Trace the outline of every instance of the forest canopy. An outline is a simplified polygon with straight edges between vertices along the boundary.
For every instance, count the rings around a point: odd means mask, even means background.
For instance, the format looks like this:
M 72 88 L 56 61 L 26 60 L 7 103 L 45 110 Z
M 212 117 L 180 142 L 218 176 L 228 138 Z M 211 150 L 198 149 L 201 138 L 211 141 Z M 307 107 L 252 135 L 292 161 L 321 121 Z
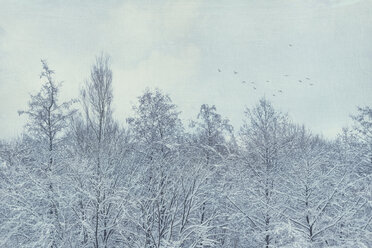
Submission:
M 268 99 L 261 98 L 255 106 L 247 107 L 242 116 L 244 124 L 235 130 L 226 117 L 220 115 L 215 105 L 202 104 L 193 121 L 187 125 L 181 121 L 179 108 L 172 101 L 171 97 L 159 89 L 146 89 L 133 106 L 133 115 L 127 116 L 126 123 L 120 123 L 114 118 L 113 103 L 113 74 L 108 56 L 103 54 L 96 58 L 80 93 L 80 98 L 62 102 L 58 99 L 62 84 L 55 81 L 54 72 L 43 59 L 41 77 L 43 84 L 38 94 L 31 95 L 28 106 L 18 112 L 28 118 L 24 133 L 20 137 L 0 142 L 0 247 L 95 247 L 196 248 L 217 247 L 221 248 L 266 247 L 372 247 L 372 190 L 371 186 L 372 160 L 372 107 L 360 107 L 352 114 L 353 126 L 346 128 L 333 140 L 327 140 L 291 120 L 288 115 L 276 109 Z

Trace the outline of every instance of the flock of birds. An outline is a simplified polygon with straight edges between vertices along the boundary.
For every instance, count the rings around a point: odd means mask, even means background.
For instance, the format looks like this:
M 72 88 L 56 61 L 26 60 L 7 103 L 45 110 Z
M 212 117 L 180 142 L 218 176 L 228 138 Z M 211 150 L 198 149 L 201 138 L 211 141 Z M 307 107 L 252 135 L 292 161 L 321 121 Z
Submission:
M 306 78 L 296 80 L 298 83 L 304 85 L 306 84 L 310 86 L 314 86 L 314 84 L 311 79 L 310 77 L 304 77 Z M 240 83 L 249 85 L 251 86 L 253 90 L 257 90 L 257 83 L 254 81 L 250 81 L 249 84 L 247 83 L 248 82 L 244 80 Z M 275 98 L 276 94 L 283 94 L 283 90 L 281 89 L 279 89 L 272 93 L 273 98 L 274 96 Z M 237 76 L 238 72 L 239 71 L 234 70 L 233 73 L 233 75 Z M 290 75 L 286 74 L 284 74 L 283 77 L 290 77 Z M 222 73 L 222 71 L 219 67 L 217 70 L 220 73 Z M 270 80 L 266 80 L 266 83 L 271 83 L 271 81 Z M 289 47 L 291 47 L 294 45 L 290 44 L 289 43 Z
M 300 84 L 304 84 L 303 85 L 307 84 L 310 86 L 314 86 L 314 83 L 312 82 L 310 77 L 306 77 L 303 79 L 299 79 L 296 81 Z M 254 81 L 250 81 L 248 84 L 247 81 L 244 80 L 240 82 L 243 84 L 246 84 L 251 86 L 253 90 L 257 90 L 257 86 L 258 86 L 256 82 Z M 281 89 L 279 89 L 274 93 L 271 95 L 275 97 L 276 95 L 275 93 L 283 94 L 283 90 Z M 238 71 L 233 71 L 233 74 L 236 75 L 238 74 Z M 290 77 L 290 75 L 286 74 L 282 76 L 285 77 Z M 220 73 L 223 71 L 219 68 L 218 67 L 218 72 Z M 266 83 L 271 83 L 271 81 L 270 80 L 266 80 Z

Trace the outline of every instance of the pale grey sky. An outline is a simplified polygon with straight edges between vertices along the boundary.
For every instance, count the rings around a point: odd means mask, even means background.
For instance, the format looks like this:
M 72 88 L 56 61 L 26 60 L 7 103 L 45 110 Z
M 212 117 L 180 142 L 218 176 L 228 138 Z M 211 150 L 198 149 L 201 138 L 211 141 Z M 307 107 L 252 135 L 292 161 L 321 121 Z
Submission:
M 56 79 L 64 82 L 61 94 L 63 99 L 78 96 L 79 88 L 89 74 L 90 66 L 99 52 L 104 51 L 111 55 L 114 75 L 114 105 L 116 118 L 123 123 L 130 112 L 131 105 L 146 87 L 158 87 L 170 95 L 182 112 L 183 119 L 187 120 L 195 117 L 202 103 L 215 104 L 219 112 L 230 119 L 236 130 L 241 126 L 245 106 L 251 107 L 264 95 L 271 100 L 276 108 L 289 113 L 294 121 L 305 124 L 313 131 L 332 138 L 345 126 L 350 124 L 349 115 L 355 112 L 356 106 L 372 105 L 372 2 L 367 0 L 267 0 L 221 1 L 217 0 L 201 1 L 49 1 L 45 0 L 23 1 L 0 0 L 0 137 L 7 138 L 20 134 L 25 120 L 17 115 L 17 110 L 26 108 L 29 94 L 39 90 L 41 83 L 39 76 L 41 69 L 40 58 L 47 59 L 50 65 L 56 72 Z M 257 90 L 253 90 L 248 84 L 255 80 Z M 247 85 L 241 83 L 244 79 Z

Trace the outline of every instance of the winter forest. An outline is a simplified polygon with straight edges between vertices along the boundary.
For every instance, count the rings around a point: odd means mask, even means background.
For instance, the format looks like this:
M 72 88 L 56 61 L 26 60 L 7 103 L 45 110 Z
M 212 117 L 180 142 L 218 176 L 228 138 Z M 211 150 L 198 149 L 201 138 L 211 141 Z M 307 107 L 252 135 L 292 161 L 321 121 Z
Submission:
M 133 107 L 133 116 L 127 116 L 126 123 L 117 123 L 113 109 L 113 75 L 108 55 L 101 55 L 96 57 L 78 99 L 63 102 L 59 101 L 59 92 L 63 85 L 55 81 L 54 70 L 43 59 L 40 77 L 44 84 L 37 94 L 31 95 L 28 105 L 18 113 L 29 118 L 24 133 L 18 138 L 0 143 L 0 247 L 93 247 L 196 248 L 296 247 L 300 248 L 341 247 L 372 247 L 372 198 L 371 191 L 372 153 L 372 108 L 361 107 L 350 113 L 355 125 L 344 129 L 335 140 L 328 140 L 293 122 L 288 115 L 277 110 L 270 101 L 264 98 L 240 114 L 245 124 L 233 128 L 228 119 L 221 116 L 214 105 L 202 104 L 192 123 L 182 123 L 179 117 L 180 110 L 172 101 L 171 97 L 160 89 L 145 89 Z

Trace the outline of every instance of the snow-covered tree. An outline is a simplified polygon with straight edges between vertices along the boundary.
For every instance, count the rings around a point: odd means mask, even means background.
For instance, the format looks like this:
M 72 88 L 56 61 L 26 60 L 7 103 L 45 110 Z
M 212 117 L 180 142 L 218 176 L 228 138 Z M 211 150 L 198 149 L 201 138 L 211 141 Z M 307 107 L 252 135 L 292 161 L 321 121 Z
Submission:
M 215 219 L 222 226 L 214 230 L 221 244 L 226 243 L 227 218 L 225 208 L 226 201 L 222 195 L 226 170 L 227 161 L 231 153 L 235 141 L 233 133 L 233 127 L 229 124 L 229 120 L 218 114 L 215 105 L 202 104 L 196 120 L 191 122 L 190 127 L 193 128 L 193 132 L 191 136 L 192 144 L 198 151 L 198 155 L 204 163 L 201 165 L 206 172 L 207 170 L 211 178 L 206 181 L 204 187 L 207 191 L 205 191 L 205 198 L 210 200 L 204 201 L 200 210 L 200 219 L 201 224 L 207 216 L 216 212 L 219 212 L 220 216 L 223 220 Z M 204 244 L 200 243 L 200 247 L 204 247 Z
M 290 221 L 293 228 L 298 233 L 296 242 L 306 247 L 319 247 L 331 245 L 333 237 L 330 233 L 334 232 L 335 228 L 346 215 L 348 206 L 341 206 L 338 197 L 342 194 L 347 179 L 344 170 L 344 164 L 337 160 L 337 153 L 332 145 L 326 142 L 319 137 L 311 135 L 303 128 L 298 130 L 295 146 L 292 150 L 291 160 L 287 168 L 281 176 L 284 182 L 280 194 L 287 199 L 286 209 L 282 214 Z
M 112 73 L 108 56 L 102 54 L 96 58 L 95 64 L 91 68 L 90 78 L 86 82 L 81 92 L 81 102 L 83 106 L 83 114 L 75 119 L 71 134 L 74 139 L 71 152 L 75 158 L 70 169 L 71 176 L 70 180 L 76 195 L 73 199 L 73 209 L 75 216 L 80 242 L 79 247 L 112 247 L 119 242 L 116 238 L 119 234 L 118 225 L 125 211 L 127 193 L 120 182 L 124 174 L 119 173 L 122 169 L 125 154 L 127 149 L 123 132 L 112 117 L 112 101 L 113 97 L 112 86 Z
M 242 230 L 242 234 L 246 241 L 245 245 L 267 247 L 277 246 L 279 241 L 276 237 L 282 235 L 275 232 L 281 224 L 282 215 L 281 217 L 283 198 L 277 193 L 281 185 L 281 179 L 277 176 L 285 167 L 286 157 L 288 149 L 293 139 L 293 135 L 289 130 L 289 123 L 285 115 L 275 110 L 269 101 L 265 99 L 261 99 L 258 104 L 252 109 L 247 109 L 245 113 L 247 118 L 240 132 L 240 136 L 241 142 L 244 148 L 241 154 L 239 162 L 241 166 L 237 166 L 235 192 L 228 198 L 241 216 L 244 221 L 241 225 L 247 226 Z
M 54 72 L 49 67 L 46 61 L 41 60 L 43 69 L 40 78 L 45 81 L 39 93 L 35 95 L 31 95 L 31 99 L 27 110 L 18 112 L 28 116 L 28 122 L 26 126 L 28 134 L 27 139 L 23 139 L 20 145 L 24 147 L 28 152 L 25 157 L 17 156 L 17 159 L 8 159 L 9 171 L 4 171 L 14 174 L 8 175 L 9 182 L 3 188 L 7 188 L 11 194 L 7 194 L 9 201 L 4 200 L 4 204 L 13 204 L 16 198 L 18 202 L 22 199 L 23 207 L 11 209 L 12 214 L 23 215 L 22 222 L 12 228 L 19 228 L 13 232 L 17 234 L 18 245 L 27 246 L 60 247 L 64 240 L 64 228 L 63 211 L 62 213 L 64 199 L 61 178 L 61 172 L 64 171 L 62 152 L 64 132 L 68 124 L 68 121 L 75 111 L 70 109 L 71 105 L 74 101 L 59 103 L 58 98 L 61 83 L 56 83 L 53 77 Z M 19 239 L 23 235 L 30 238 L 23 239 Z M 32 231 L 36 232 L 31 235 Z M 15 179 L 18 181 L 11 181 Z M 15 221 L 11 219 L 8 221 Z

